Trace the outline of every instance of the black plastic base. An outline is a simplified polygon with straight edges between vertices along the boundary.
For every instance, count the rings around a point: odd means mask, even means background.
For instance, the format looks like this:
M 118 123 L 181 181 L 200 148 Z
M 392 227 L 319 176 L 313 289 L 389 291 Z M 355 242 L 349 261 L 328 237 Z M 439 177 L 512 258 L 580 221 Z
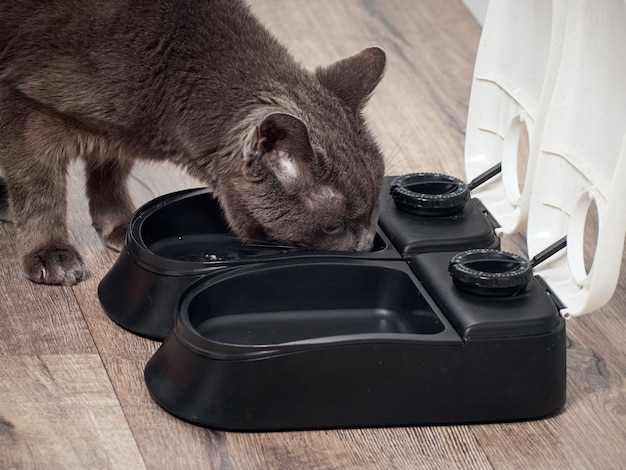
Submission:
M 522 286 L 494 297 L 480 294 L 483 286 L 460 290 L 448 272 L 450 260 L 460 251 L 476 248 L 499 248 L 492 217 L 479 201 L 471 198 L 461 207 L 438 215 L 434 209 L 417 213 L 401 209 L 415 191 L 407 191 L 398 207 L 389 193 L 392 178 L 386 178 L 381 194 L 379 228 L 373 250 L 365 253 L 315 252 L 268 244 L 244 245 L 230 233 L 215 199 L 206 189 L 184 191 L 156 199 L 142 207 L 133 217 L 125 249 L 99 286 L 99 297 L 108 315 L 124 328 L 146 337 L 166 340 L 145 367 L 145 381 L 152 396 L 165 410 L 186 421 L 213 428 L 244 431 L 281 430 L 489 422 L 538 418 L 552 414 L 564 406 L 566 390 L 565 323 L 544 286 L 532 278 Z
M 323 346 L 295 353 L 258 359 L 227 361 L 203 357 L 182 344 L 176 335 L 171 335 L 148 364 L 145 372 L 146 382 L 154 399 L 170 413 L 192 423 L 219 429 L 245 431 L 472 423 L 536 418 L 546 416 L 560 409 L 565 402 L 565 330 L 561 328 L 547 334 L 530 337 L 471 340 L 457 345 L 440 345 L 428 343 L 389 343 L 363 342 L 327 348 Z
M 100 301 L 108 316 L 119 325 L 135 334 L 154 340 L 161 341 L 166 337 L 171 330 L 178 301 L 181 293 L 196 281 L 210 274 L 210 270 L 203 274 L 169 275 L 158 275 L 138 264 L 127 250 L 122 252 L 115 263 L 99 284 L 98 293 Z

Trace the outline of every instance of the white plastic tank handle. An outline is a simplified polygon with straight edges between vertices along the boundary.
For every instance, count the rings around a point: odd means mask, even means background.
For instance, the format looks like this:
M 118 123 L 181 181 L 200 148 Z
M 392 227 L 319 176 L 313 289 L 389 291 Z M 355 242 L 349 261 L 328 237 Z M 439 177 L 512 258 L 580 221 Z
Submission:
M 491 0 L 477 56 L 469 110 L 465 152 L 467 178 L 471 179 L 495 164 L 502 162 L 502 174 L 475 189 L 471 194 L 481 199 L 500 223 L 505 233 L 526 231 L 529 258 L 563 237 L 567 237 L 567 249 L 537 266 L 535 270 L 566 305 L 570 315 L 584 314 L 597 309 L 609 301 L 617 285 L 626 227 L 626 2 L 622 0 Z M 525 176 L 519 175 L 518 141 L 525 130 L 528 134 L 528 159 Z M 598 231 L 593 264 L 585 260 L 584 250 L 589 229 Z M 589 213 L 597 214 L 597 224 Z M 521 189 L 519 180 L 526 180 Z

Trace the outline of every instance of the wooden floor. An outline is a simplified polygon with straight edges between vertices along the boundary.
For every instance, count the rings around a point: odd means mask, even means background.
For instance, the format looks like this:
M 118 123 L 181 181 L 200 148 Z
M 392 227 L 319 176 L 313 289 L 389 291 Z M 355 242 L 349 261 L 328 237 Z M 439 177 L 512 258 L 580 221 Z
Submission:
M 103 312 L 96 295 L 97 284 L 117 257 L 100 245 L 88 218 L 79 164 L 72 169 L 70 203 L 71 234 L 91 267 L 90 279 L 73 288 L 45 287 L 26 282 L 18 269 L 12 225 L 0 225 L 0 468 L 300 469 L 399 468 L 602 468 L 626 468 L 626 303 L 624 274 L 612 302 L 593 315 L 568 322 L 568 401 L 561 414 L 539 421 L 501 424 L 281 433 L 225 433 L 199 428 L 171 417 L 150 399 L 142 379 L 143 367 L 159 344 L 135 336 L 114 325 Z M 412 171 L 438 171 L 463 177 L 462 161 L 465 124 L 473 64 L 481 30 L 458 0 L 253 0 L 253 9 L 307 67 L 327 63 L 376 43 L 387 49 L 388 72 L 366 110 L 388 160 L 389 175 Z M 138 205 L 159 194 L 197 184 L 171 167 L 146 166 L 136 169 L 132 183 L 134 196 Z

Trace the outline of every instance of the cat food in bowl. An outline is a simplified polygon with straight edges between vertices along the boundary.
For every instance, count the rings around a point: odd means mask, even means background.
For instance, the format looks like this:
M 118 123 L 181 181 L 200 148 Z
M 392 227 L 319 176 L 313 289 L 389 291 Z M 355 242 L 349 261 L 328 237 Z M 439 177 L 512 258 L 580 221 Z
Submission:
M 182 191 L 157 198 L 145 205 L 136 212 L 131 221 L 125 247 L 114 265 L 101 281 L 98 291 L 99 298 L 107 314 L 116 322 L 133 333 L 153 339 L 162 340 L 171 328 L 176 304 L 183 290 L 197 280 L 224 270 L 248 264 L 262 263 L 272 260 L 321 256 L 374 259 L 401 259 L 381 229 L 376 235 L 373 248 L 370 252 L 324 252 L 301 249 L 270 242 L 243 242 L 230 231 L 217 201 L 206 188 Z

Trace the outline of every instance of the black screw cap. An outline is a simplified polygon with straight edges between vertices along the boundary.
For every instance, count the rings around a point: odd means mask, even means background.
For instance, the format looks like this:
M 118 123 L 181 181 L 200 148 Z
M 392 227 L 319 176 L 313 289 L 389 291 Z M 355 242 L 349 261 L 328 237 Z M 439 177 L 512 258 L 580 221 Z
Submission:
M 465 251 L 457 254 L 450 260 L 448 270 L 456 286 L 461 289 L 475 294 L 487 296 L 512 296 L 522 292 L 533 276 L 531 262 L 515 254 L 492 249 L 475 249 Z
M 457 178 L 447 175 L 436 173 L 411 173 L 396 178 L 391 182 L 390 193 L 397 207 L 403 210 L 417 215 L 428 216 L 446 216 L 456 214 L 462 211 L 470 196 L 469 188 L 465 182 Z

